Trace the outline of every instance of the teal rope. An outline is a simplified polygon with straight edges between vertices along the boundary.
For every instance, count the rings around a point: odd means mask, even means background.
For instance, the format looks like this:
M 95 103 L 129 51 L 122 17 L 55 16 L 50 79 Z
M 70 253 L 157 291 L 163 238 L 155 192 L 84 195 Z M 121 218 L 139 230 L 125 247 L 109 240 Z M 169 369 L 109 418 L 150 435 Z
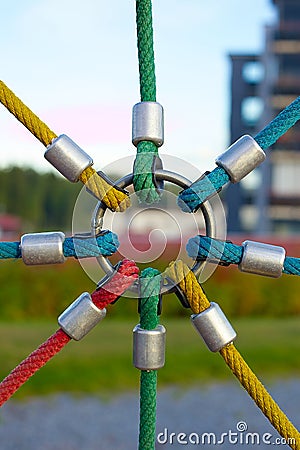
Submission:
M 283 110 L 262 130 L 255 136 L 255 139 L 262 149 L 266 149 L 272 145 L 296 123 L 300 118 L 300 96 L 289 105 Z
M 119 242 L 116 234 L 108 231 L 95 238 L 94 237 L 88 238 L 84 238 L 74 237 L 66 238 L 63 244 L 63 252 L 65 257 L 74 257 L 78 258 L 95 257 L 102 255 L 105 256 L 109 256 L 116 252 L 119 245 Z M 20 245 L 20 242 L 0 242 L 0 259 L 20 258 L 22 257 Z
M 81 258 L 102 256 L 109 256 L 116 252 L 119 246 L 118 238 L 116 234 L 110 231 L 105 231 L 105 233 L 98 235 L 100 236 L 86 238 L 76 237 L 66 238 L 63 244 L 63 252 L 66 257 L 72 257 Z
M 0 242 L 0 259 L 20 258 L 21 258 L 20 242 Z
M 243 253 L 243 247 L 229 242 L 222 241 L 205 236 L 196 236 L 189 240 L 186 247 L 188 255 L 195 260 L 202 261 L 209 260 L 210 262 L 230 264 L 238 264 L 241 262 Z M 296 275 L 300 276 L 300 258 L 286 256 L 283 268 L 283 273 L 291 275 Z
M 178 201 L 178 205 L 184 212 L 194 212 L 204 201 L 217 192 L 226 184 L 230 181 L 229 177 L 223 168 L 217 167 L 208 175 L 202 179 L 195 182 L 188 188 L 184 190 L 179 194 Z M 262 130 L 255 136 L 255 139 L 262 149 L 266 149 L 272 145 L 300 119 L 300 97 L 295 100 L 282 111 Z
M 155 450 L 156 428 L 156 400 L 157 378 L 157 370 L 143 371 L 142 369 L 140 381 L 140 414 L 139 437 L 139 450 Z M 159 300 L 159 295 L 161 283 L 161 275 L 159 271 L 151 268 L 147 268 L 142 273 L 140 279 L 140 324 L 141 328 L 149 330 L 154 329 L 159 323 L 159 318 L 157 312 Z
M 152 14 L 152 7 L 151 0 L 136 0 L 136 14 L 137 36 L 138 55 L 139 63 L 140 91 L 141 101 L 149 101 L 156 102 L 156 80 L 155 73 L 154 52 L 153 37 Z
M 210 197 L 216 194 L 226 184 L 230 181 L 229 175 L 225 171 L 222 167 L 216 167 L 214 170 L 202 179 L 197 182 L 193 183 L 190 187 L 182 191 L 179 195 L 177 201 L 178 206 L 185 212 L 192 212 L 196 211 L 199 206 Z
M 136 11 L 137 39 L 139 66 L 140 88 L 140 93 L 141 101 L 147 101 L 156 102 L 156 84 L 153 39 L 152 14 L 152 5 L 151 0 L 136 0 Z M 156 188 L 153 176 L 153 167 L 155 158 L 158 154 L 158 150 L 154 142 L 144 141 L 138 144 L 136 157 L 133 169 L 134 173 L 133 183 L 135 191 L 140 201 L 149 204 L 159 202 L 160 196 Z

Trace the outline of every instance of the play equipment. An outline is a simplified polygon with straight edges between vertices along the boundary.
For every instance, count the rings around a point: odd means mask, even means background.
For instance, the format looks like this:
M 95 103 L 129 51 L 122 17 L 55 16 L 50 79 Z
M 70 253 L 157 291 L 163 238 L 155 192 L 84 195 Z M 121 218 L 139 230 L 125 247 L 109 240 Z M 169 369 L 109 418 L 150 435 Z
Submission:
M 5 402 L 41 367 L 63 348 L 71 339 L 80 340 L 98 323 L 105 317 L 107 305 L 115 302 L 130 289 L 138 294 L 139 323 L 133 330 L 133 363 L 141 372 L 139 449 L 152 450 L 155 444 L 156 390 L 158 369 L 163 367 L 165 359 L 165 327 L 159 323 L 162 295 L 174 291 L 184 307 L 190 307 L 193 313 L 191 319 L 195 328 L 211 351 L 218 352 L 258 406 L 290 447 L 294 449 L 300 449 L 300 434 L 277 405 L 243 359 L 233 343 L 236 333 L 218 304 L 209 302 L 197 279 L 203 263 L 209 261 L 218 264 L 238 264 L 241 271 L 272 277 L 280 277 L 282 273 L 300 275 L 300 259 L 286 257 L 284 248 L 246 240 L 242 246 L 216 239 L 214 232 L 214 213 L 207 199 L 217 194 L 228 182 L 237 183 L 264 161 L 266 156 L 263 150 L 269 147 L 300 119 L 300 97 L 295 100 L 255 137 L 243 136 L 216 159 L 217 168 L 191 183 L 179 174 L 175 174 L 163 168 L 158 151 L 164 140 L 163 108 L 156 100 L 156 85 L 154 59 L 151 0 L 136 0 L 136 11 L 141 101 L 133 107 L 132 140 L 137 152 L 132 173 L 113 183 L 104 173 L 92 169 L 93 159 L 66 135 L 58 136 L 29 109 L 4 83 L 0 81 L 0 101 L 46 147 L 45 158 L 67 179 L 72 182 L 81 181 L 99 201 L 91 221 L 91 230 L 87 230 L 87 235 L 67 237 L 61 232 L 25 234 L 19 242 L 0 242 L 0 258 L 22 258 L 26 265 L 63 263 L 67 257 L 96 257 L 106 274 L 92 294 L 83 292 L 58 318 L 59 330 L 22 362 L 0 384 L 0 405 Z M 140 202 L 148 204 L 159 202 L 161 193 L 164 188 L 164 181 L 174 182 L 183 188 L 178 197 L 178 206 L 184 211 L 192 213 L 201 208 L 205 218 L 207 236 L 196 236 L 189 241 L 187 248 L 188 254 L 196 261 L 191 269 L 181 259 L 171 263 L 164 273 L 149 267 L 138 276 L 139 269 L 134 262 L 126 259 L 113 266 L 107 258 L 119 248 L 116 234 L 102 229 L 102 220 L 107 208 L 119 213 L 130 207 L 130 197 L 125 188 L 132 184 Z

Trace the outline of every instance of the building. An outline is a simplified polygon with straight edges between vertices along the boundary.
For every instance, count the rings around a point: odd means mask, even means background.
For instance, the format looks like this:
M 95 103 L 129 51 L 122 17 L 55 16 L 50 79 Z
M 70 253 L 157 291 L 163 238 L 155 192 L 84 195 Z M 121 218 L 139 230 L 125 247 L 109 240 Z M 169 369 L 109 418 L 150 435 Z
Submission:
M 300 94 L 300 0 L 272 0 L 278 12 L 278 19 L 275 25 L 267 26 L 265 30 L 265 48 L 262 54 L 242 55 L 230 55 L 231 67 L 231 96 L 230 141 L 234 142 L 240 136 L 247 133 L 253 136 L 267 124 L 275 116 Z M 300 232 L 300 123 L 296 125 L 277 141 L 267 153 L 267 161 L 237 185 L 230 185 L 225 194 L 228 213 L 228 231 L 236 233 L 243 232 L 252 232 L 260 234 Z

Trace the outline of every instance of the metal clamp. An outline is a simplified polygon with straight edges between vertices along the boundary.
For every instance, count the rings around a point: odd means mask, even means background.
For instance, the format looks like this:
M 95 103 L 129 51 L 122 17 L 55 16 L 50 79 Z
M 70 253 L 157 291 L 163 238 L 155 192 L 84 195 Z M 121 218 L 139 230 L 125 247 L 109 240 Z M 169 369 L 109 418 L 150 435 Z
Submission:
M 158 181 L 163 180 L 173 183 L 182 188 L 185 189 L 193 183 L 190 180 L 183 176 L 174 172 L 162 169 L 158 169 L 155 173 L 155 177 Z M 216 236 L 216 225 L 214 213 L 212 207 L 208 201 L 206 201 L 199 207 L 202 213 L 204 218 L 206 229 L 206 235 L 215 238 Z M 93 214 L 91 226 L 95 233 L 99 233 L 101 230 L 104 215 L 107 208 L 102 202 L 98 202 Z M 109 260 L 109 259 L 101 255 L 102 256 L 97 257 L 97 261 L 106 274 L 110 274 L 114 273 L 114 267 Z M 129 186 L 133 183 L 133 174 L 131 173 L 121 178 L 114 184 L 123 189 Z M 161 294 L 165 294 L 177 291 L 173 283 L 166 279 L 161 289 Z M 200 273 L 205 261 L 200 262 L 196 261 L 193 266 L 192 269 L 196 276 L 197 277 Z M 133 292 L 138 293 L 138 286 L 135 282 L 130 289 Z
M 250 135 L 244 135 L 234 143 L 222 154 L 215 161 L 217 165 L 222 167 L 228 174 L 232 183 L 236 183 L 240 181 L 266 159 L 266 155 L 255 140 Z
M 64 232 L 44 232 L 42 233 L 36 233 L 26 234 L 22 236 L 20 246 L 23 262 L 27 265 L 36 265 L 51 264 L 64 263 L 66 259 L 63 252 L 63 245 L 65 238 Z
M 279 278 L 282 274 L 286 253 L 283 247 L 247 240 L 242 243 L 243 249 L 242 259 L 238 266 L 241 271 L 275 278 Z
M 139 324 L 133 329 L 133 363 L 135 367 L 141 370 L 156 370 L 163 367 L 165 363 L 165 352 L 166 330 L 163 325 L 158 325 L 155 329 L 151 330 L 142 329 Z
M 192 315 L 191 318 L 192 323 L 196 330 L 200 335 L 209 349 L 213 352 L 219 351 L 226 345 L 232 342 L 236 337 L 236 333 L 232 326 L 217 303 L 211 302 L 210 307 L 201 313 Z
M 66 135 L 63 134 L 53 140 L 51 144 L 48 146 L 44 156 L 65 178 L 72 182 L 77 182 L 82 172 L 93 164 L 93 159 L 70 138 Z
M 92 330 L 106 315 L 106 308 L 101 309 L 97 308 L 93 302 L 90 294 L 84 291 L 58 318 L 58 323 L 68 336 L 75 340 L 80 340 Z
M 141 102 L 134 105 L 132 113 L 132 143 L 137 147 L 140 142 L 145 141 L 151 141 L 158 147 L 162 146 L 164 141 L 164 119 L 163 106 L 156 102 Z

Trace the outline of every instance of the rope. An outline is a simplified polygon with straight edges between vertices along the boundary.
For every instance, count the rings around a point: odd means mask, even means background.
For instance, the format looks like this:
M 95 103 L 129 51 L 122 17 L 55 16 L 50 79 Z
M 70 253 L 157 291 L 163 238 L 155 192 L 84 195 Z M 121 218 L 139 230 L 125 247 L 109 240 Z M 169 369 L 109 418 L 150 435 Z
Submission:
M 96 257 L 101 255 L 105 256 L 109 256 L 116 252 L 119 246 L 118 238 L 116 234 L 110 231 L 104 231 L 106 232 L 96 237 L 83 238 L 75 236 L 76 237 L 66 238 L 63 244 L 63 251 L 65 256 L 68 257 L 84 258 L 89 257 Z
M 194 182 L 191 186 L 180 193 L 178 199 L 178 206 L 185 212 L 193 212 L 206 200 L 217 192 L 222 189 L 222 187 L 230 181 L 229 177 L 223 168 L 217 167 L 208 175 L 201 179 Z M 300 118 L 300 97 L 298 97 L 275 117 L 268 125 L 255 136 L 255 139 L 262 149 L 266 149 L 272 145 L 296 123 Z
M 96 198 L 104 203 L 107 207 L 113 211 L 122 212 L 126 210 L 130 205 L 130 199 L 127 194 L 123 190 L 117 189 L 110 185 L 105 179 L 101 177 L 99 173 L 95 171 L 92 167 L 89 167 L 83 171 L 80 176 L 80 180 L 85 185 L 87 189 L 91 191 Z
M 255 136 L 255 139 L 262 149 L 266 149 L 272 145 L 296 123 L 300 118 L 300 96 L 297 98 L 283 110 L 262 130 Z
M 152 370 L 146 371 L 142 370 L 140 381 L 140 413 L 139 436 L 139 450 L 155 450 L 156 428 L 156 400 L 157 378 L 157 370 Z M 147 330 L 155 329 L 159 322 L 157 312 L 161 282 L 161 275 L 159 271 L 151 268 L 147 268 L 142 273 L 140 279 L 140 327 Z
M 63 252 L 65 257 L 86 258 L 86 257 L 109 256 L 117 251 L 119 244 L 118 239 L 116 234 L 107 230 L 106 232 L 96 237 L 86 238 L 74 237 L 66 238 L 63 243 Z M 0 259 L 18 258 L 22 258 L 20 242 L 0 242 Z
M 46 147 L 50 145 L 53 139 L 58 136 L 42 121 L 5 85 L 3 81 L 0 80 L 0 102 Z M 108 208 L 118 211 L 124 211 L 129 205 L 129 199 L 126 193 L 116 189 L 113 187 L 105 180 L 92 168 L 87 168 L 81 174 L 80 179 L 95 196 L 106 204 Z
M 219 352 L 228 366 L 254 401 L 278 432 L 286 441 L 292 449 L 300 450 L 300 434 L 276 403 L 256 376 L 249 367 L 233 344 L 231 343 L 224 347 Z M 186 264 L 181 261 L 177 261 L 169 266 L 166 270 L 166 275 L 177 283 L 186 296 L 188 301 L 194 314 L 198 314 L 209 308 L 210 303 L 193 273 Z
M 217 264 L 224 263 L 228 265 L 231 264 L 238 264 L 241 262 L 243 254 L 243 247 L 229 242 L 225 242 L 205 236 L 199 236 L 194 237 L 189 240 L 186 247 L 188 255 L 195 260 L 201 261 L 208 260 Z M 300 275 L 300 258 L 292 257 L 287 256 L 284 261 L 283 269 L 283 273 L 290 275 Z
M 176 202 L 183 212 L 192 212 L 196 211 L 199 206 L 205 201 L 209 198 L 214 195 L 222 189 L 222 187 L 230 181 L 229 175 L 225 171 L 222 167 L 216 167 L 213 171 L 200 180 L 195 182 L 188 188 L 187 188 L 180 193 Z
M 141 102 L 147 101 L 156 102 L 156 84 L 153 39 L 152 14 L 152 5 L 151 0 L 136 0 L 136 12 L 137 40 L 139 67 L 140 91 Z M 133 181 L 134 188 L 140 201 L 149 204 L 151 204 L 159 201 L 160 197 L 156 187 L 153 175 L 153 170 L 155 158 L 158 154 L 158 150 L 155 144 L 149 141 L 143 141 L 138 144 L 136 157 L 133 170 L 134 174 Z
M 14 369 L 10 373 L 0 384 L 0 407 L 32 376 L 53 357 L 62 350 L 71 339 L 62 329 L 58 329 L 47 341 L 42 344 L 25 359 Z M 127 260 L 123 260 L 117 272 L 111 280 L 106 283 L 103 287 L 91 294 L 92 302 L 100 309 L 104 308 L 109 304 L 116 300 L 138 277 L 138 269 L 134 262 Z

